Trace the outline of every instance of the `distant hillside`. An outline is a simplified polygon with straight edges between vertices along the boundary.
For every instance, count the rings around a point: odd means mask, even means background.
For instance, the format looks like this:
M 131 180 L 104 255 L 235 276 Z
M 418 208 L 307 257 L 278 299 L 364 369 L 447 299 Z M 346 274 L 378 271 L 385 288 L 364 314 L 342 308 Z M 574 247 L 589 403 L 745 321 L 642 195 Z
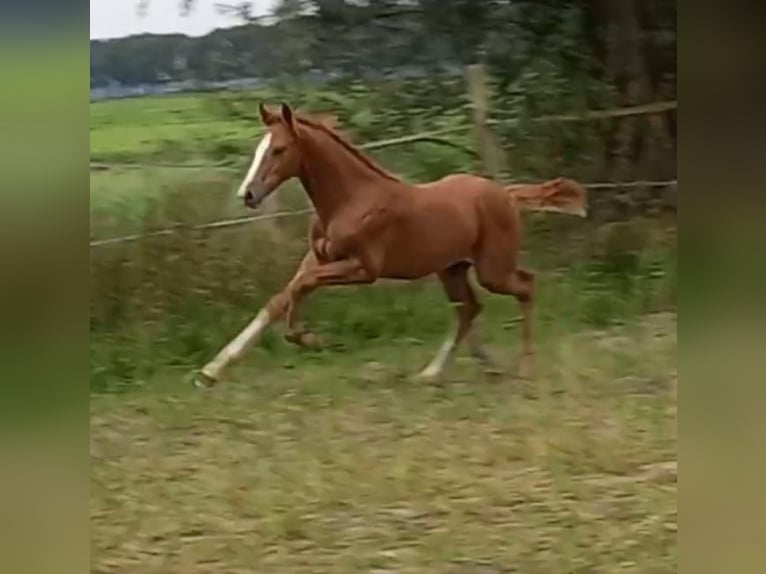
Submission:
M 426 41 L 406 26 L 394 33 L 370 23 L 357 25 L 341 34 L 335 34 L 311 16 L 271 25 L 248 24 L 217 30 L 201 37 L 191 37 L 181 34 L 156 35 L 146 34 L 111 40 L 91 40 L 90 74 L 91 88 L 103 89 L 117 85 L 134 86 L 173 82 L 194 83 L 226 82 L 248 78 L 268 79 L 280 76 L 307 76 L 316 80 L 347 73 L 352 74 L 377 75 L 391 73 L 421 75 L 425 66 L 433 67 L 435 61 L 441 70 L 454 67 L 445 51 L 446 45 L 436 37 Z M 410 46 L 424 44 L 416 49 Z
M 267 74 L 272 71 L 266 58 L 255 58 L 258 48 L 268 44 L 270 29 L 255 25 L 246 25 L 215 31 L 203 37 L 191 37 L 180 34 L 157 35 L 146 34 L 111 40 L 91 40 L 90 72 L 91 87 L 103 87 L 113 84 L 133 85 L 191 81 L 217 81 L 243 77 Z

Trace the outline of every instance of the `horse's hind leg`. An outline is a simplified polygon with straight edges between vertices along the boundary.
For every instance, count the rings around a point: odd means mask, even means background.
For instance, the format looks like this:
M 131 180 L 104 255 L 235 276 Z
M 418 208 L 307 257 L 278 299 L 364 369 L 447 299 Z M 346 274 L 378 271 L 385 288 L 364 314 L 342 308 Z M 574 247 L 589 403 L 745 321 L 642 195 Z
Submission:
M 522 355 L 519 367 L 519 372 L 522 376 L 526 374 L 526 367 L 534 367 L 533 322 L 533 313 L 535 289 L 535 276 L 533 272 L 519 267 L 508 269 L 508 265 L 492 265 L 487 261 L 483 261 L 477 268 L 477 274 L 480 284 L 493 293 L 514 295 L 519 302 L 522 313 Z
M 470 353 L 481 365 L 487 374 L 499 374 L 500 370 L 482 344 L 480 333 L 476 320 L 482 309 L 482 305 L 479 303 L 468 276 L 470 264 L 459 264 L 461 268 L 454 274 L 450 274 L 447 281 L 443 283 L 451 302 L 461 302 L 457 310 L 459 321 L 466 316 L 470 317 L 470 310 L 475 307 L 476 311 L 468 322 L 466 337 Z
M 488 369 L 493 366 L 491 360 L 482 347 L 478 334 L 472 327 L 474 320 L 481 311 L 482 307 L 478 301 L 468 279 L 469 262 L 461 262 L 442 271 L 438 274 L 449 300 L 456 308 L 457 326 L 452 329 L 432 361 L 419 373 L 418 378 L 425 379 L 434 379 L 441 373 L 448 359 L 464 337 L 468 336 L 468 343 L 472 354 Z

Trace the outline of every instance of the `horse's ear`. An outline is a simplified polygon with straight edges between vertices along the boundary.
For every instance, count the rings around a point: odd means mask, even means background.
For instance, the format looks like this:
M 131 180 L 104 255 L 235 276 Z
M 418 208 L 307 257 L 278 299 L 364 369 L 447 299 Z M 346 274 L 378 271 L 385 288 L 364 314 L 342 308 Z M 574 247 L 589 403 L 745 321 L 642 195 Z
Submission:
M 259 111 L 262 121 L 266 125 L 270 125 L 274 123 L 277 119 L 273 111 L 269 109 L 263 102 L 259 102 Z
M 293 112 L 290 106 L 285 103 L 281 103 L 281 112 L 282 118 L 286 126 L 292 131 L 294 131 L 294 117 Z

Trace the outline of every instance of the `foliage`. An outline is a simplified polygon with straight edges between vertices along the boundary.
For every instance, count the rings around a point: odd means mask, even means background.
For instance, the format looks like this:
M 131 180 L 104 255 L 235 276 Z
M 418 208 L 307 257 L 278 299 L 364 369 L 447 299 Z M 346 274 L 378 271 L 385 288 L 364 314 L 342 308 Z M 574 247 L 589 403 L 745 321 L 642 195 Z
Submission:
M 277 4 L 272 20 L 252 19 L 246 24 L 213 32 L 197 40 L 180 35 L 145 35 L 115 40 L 91 42 L 91 83 L 96 86 L 115 80 L 124 83 L 148 83 L 172 80 L 221 80 L 243 77 L 273 78 L 286 77 L 292 80 L 312 72 L 317 77 L 380 77 L 418 74 L 459 73 L 464 65 L 481 61 L 489 65 L 505 87 L 553 51 L 559 51 L 572 75 L 586 75 L 597 80 L 622 83 L 625 78 L 609 78 L 609 61 L 637 51 L 645 62 L 644 71 L 655 89 L 665 82 L 675 83 L 675 1 L 626 2 L 621 10 L 599 2 L 503 0 L 425 0 L 358 2 L 310 0 L 283 0 Z M 613 33 L 615 26 L 624 31 L 635 22 L 639 27 L 643 42 Z M 626 77 L 639 72 L 625 67 Z
M 562 133 L 557 125 L 534 124 L 529 117 L 640 104 L 676 98 L 675 3 L 664 0 L 622 3 L 443 0 L 352 2 L 342 1 L 282 0 L 270 19 L 251 18 L 248 23 L 212 33 L 200 39 L 148 36 L 92 43 L 92 85 L 103 85 L 110 79 L 129 83 L 137 81 L 135 71 L 144 68 L 143 82 L 221 80 L 250 76 L 268 82 L 271 88 L 258 91 L 314 109 L 338 112 L 345 127 L 362 141 L 468 120 L 462 66 L 476 62 L 485 63 L 492 79 L 492 115 L 500 120 L 516 119 L 496 126 L 501 145 L 511 156 L 511 174 L 516 178 L 535 178 L 550 170 L 584 179 L 666 179 L 675 177 L 676 120 L 674 112 L 660 118 L 633 118 L 622 121 L 571 125 Z M 226 125 L 253 116 L 255 101 L 248 93 L 211 94 L 211 110 Z M 240 154 L 242 147 L 239 128 L 226 128 L 208 138 L 215 150 L 206 150 L 219 161 Z M 189 133 L 180 150 L 164 145 L 156 153 L 177 157 L 205 146 L 190 123 Z M 120 141 L 130 142 L 134 136 L 128 131 Z

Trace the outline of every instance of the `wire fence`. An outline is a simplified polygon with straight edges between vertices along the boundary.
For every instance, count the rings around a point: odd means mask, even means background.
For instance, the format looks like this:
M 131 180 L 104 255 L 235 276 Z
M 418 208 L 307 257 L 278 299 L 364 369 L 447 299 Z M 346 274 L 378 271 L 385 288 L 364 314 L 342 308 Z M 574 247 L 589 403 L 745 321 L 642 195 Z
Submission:
M 272 213 L 222 220 L 191 226 L 178 225 L 170 228 L 149 232 L 92 240 L 88 245 L 92 248 L 136 241 L 145 238 L 171 235 L 186 231 L 203 231 L 221 229 L 267 220 L 311 214 L 314 210 L 310 208 L 297 210 L 281 211 Z M 577 115 L 556 115 L 527 118 L 527 121 L 544 122 L 562 122 L 579 121 L 636 115 L 654 114 L 677 109 L 677 100 L 610 110 L 592 111 Z M 473 129 L 472 125 L 466 125 L 430 131 L 394 138 L 365 143 L 358 146 L 360 149 L 371 150 L 423 141 L 456 147 L 475 155 L 475 151 L 444 138 L 444 136 Z M 90 163 L 91 172 L 113 169 L 142 169 L 161 168 L 184 169 L 210 169 L 232 171 L 239 169 L 233 166 L 218 164 L 148 164 L 131 163 Z M 656 188 L 677 186 L 677 179 L 670 180 L 643 180 L 620 182 L 598 182 L 582 183 L 583 187 L 590 190 L 601 190 L 631 188 Z M 506 118 L 501 120 L 492 119 L 487 122 L 491 125 L 506 125 L 518 123 L 523 120 L 519 118 Z
M 312 208 L 282 211 L 267 214 L 222 220 L 191 226 L 178 225 L 174 227 L 141 234 L 137 234 L 94 240 L 90 241 L 90 248 L 140 240 L 144 238 L 176 234 L 182 231 L 199 231 L 212 230 L 231 227 L 255 222 L 311 214 L 315 212 Z M 597 190 L 637 187 L 669 187 L 677 185 L 677 180 L 643 181 L 615 182 L 599 182 L 582 184 L 586 189 Z
M 314 212 L 313 208 L 299 210 L 281 211 L 267 214 L 222 220 L 191 226 L 186 226 L 180 225 L 170 228 L 144 233 L 94 240 L 90 241 L 90 247 L 96 247 L 120 243 L 124 243 L 150 237 L 163 236 L 175 234 L 184 231 L 211 230 L 236 226 L 259 221 L 310 214 Z

